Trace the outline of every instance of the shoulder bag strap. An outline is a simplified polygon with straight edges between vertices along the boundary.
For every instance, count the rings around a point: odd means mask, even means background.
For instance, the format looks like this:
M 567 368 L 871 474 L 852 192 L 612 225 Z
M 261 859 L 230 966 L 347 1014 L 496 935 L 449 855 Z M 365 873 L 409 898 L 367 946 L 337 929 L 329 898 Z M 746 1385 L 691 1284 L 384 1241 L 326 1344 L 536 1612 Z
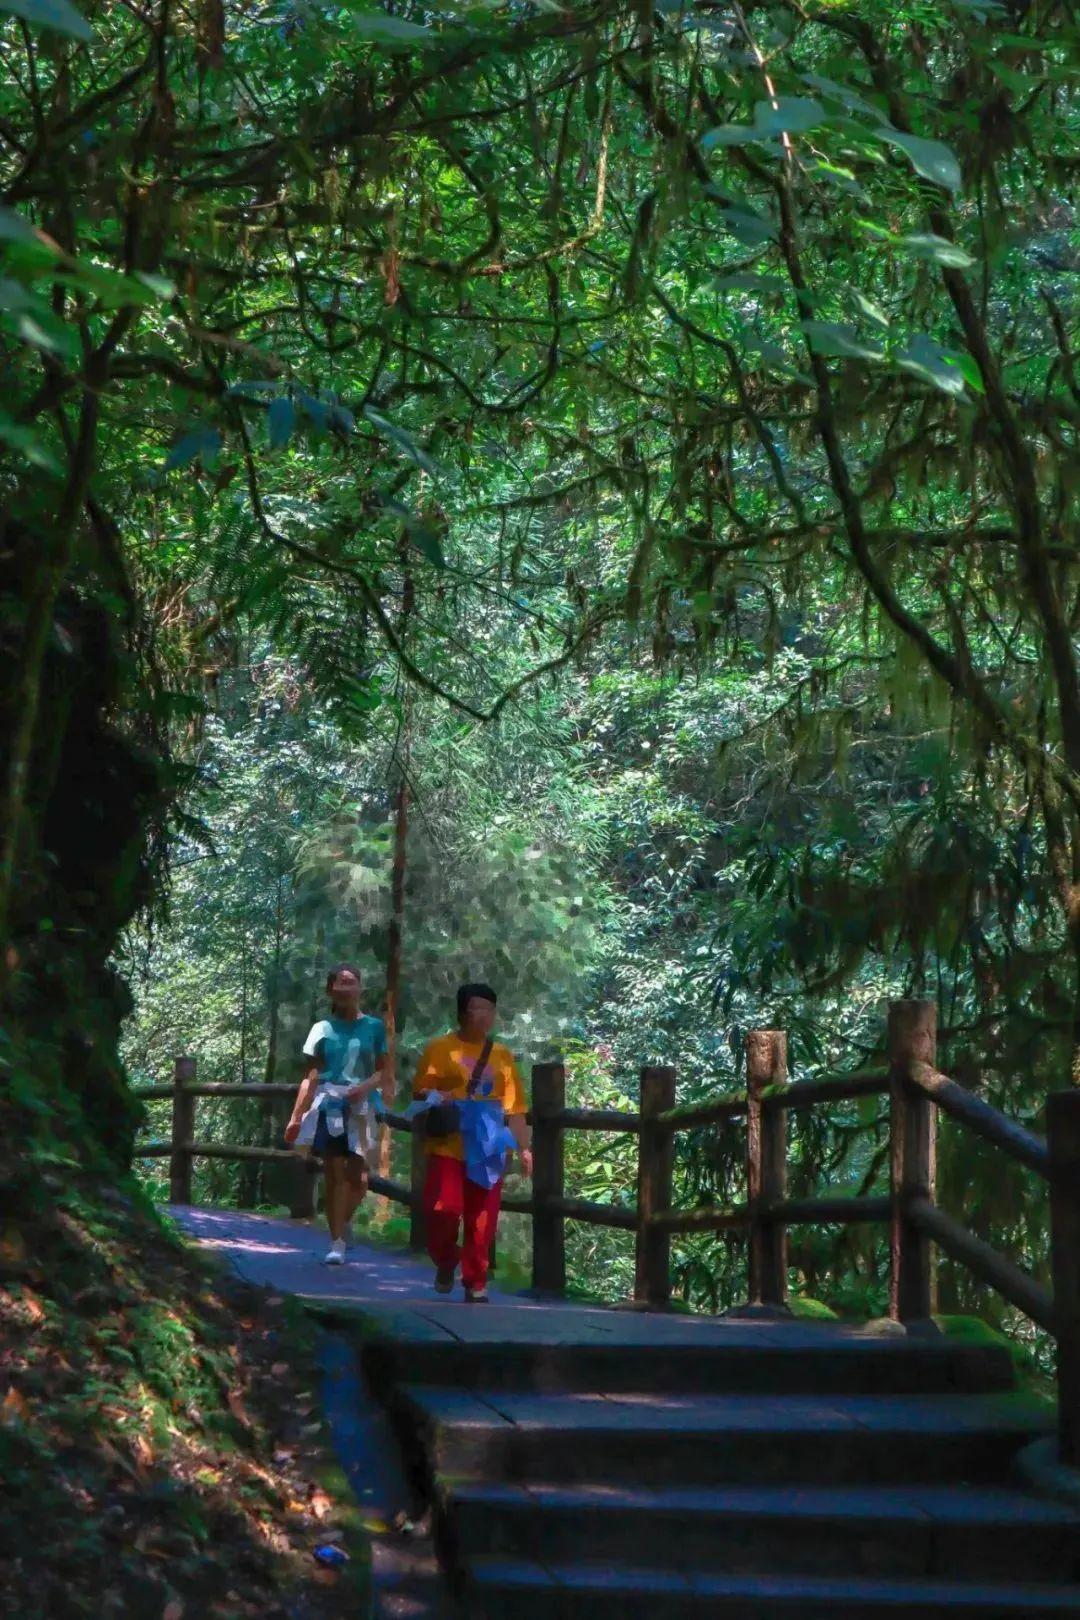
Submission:
M 475 1062 L 470 1084 L 475 1084 L 479 1079 L 487 1063 L 494 1045 L 493 1039 L 489 1035 L 486 1039 L 479 1055 Z

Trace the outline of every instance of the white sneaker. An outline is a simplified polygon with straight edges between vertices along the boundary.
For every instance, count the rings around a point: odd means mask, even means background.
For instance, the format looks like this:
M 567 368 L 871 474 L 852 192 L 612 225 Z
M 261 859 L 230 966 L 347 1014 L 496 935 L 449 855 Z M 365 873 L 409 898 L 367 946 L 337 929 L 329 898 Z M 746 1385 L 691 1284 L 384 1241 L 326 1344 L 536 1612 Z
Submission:
M 339 1265 L 344 1263 L 346 1254 L 346 1245 L 343 1239 L 333 1240 L 323 1262 L 329 1265 Z

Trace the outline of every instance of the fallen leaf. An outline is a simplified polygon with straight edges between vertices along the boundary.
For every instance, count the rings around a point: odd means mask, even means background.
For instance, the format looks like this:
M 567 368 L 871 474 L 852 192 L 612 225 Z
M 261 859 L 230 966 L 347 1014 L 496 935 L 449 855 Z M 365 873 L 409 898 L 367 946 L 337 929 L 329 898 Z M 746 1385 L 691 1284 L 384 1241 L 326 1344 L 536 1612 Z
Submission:
M 271 1373 L 278 1378 L 285 1376 L 289 1370 L 289 1364 L 286 1362 L 275 1362 L 271 1368 Z
M 319 1583 L 325 1585 L 333 1585 L 337 1583 L 339 1578 L 339 1571 L 321 1566 L 316 1566 L 311 1572 L 314 1579 Z
M 321 1519 L 331 1512 L 333 1508 L 333 1503 L 325 1491 L 316 1487 L 310 1492 L 310 1503 L 311 1509 L 317 1517 Z
M 36 1325 L 42 1321 L 45 1315 L 44 1310 L 37 1298 L 28 1290 L 24 1289 L 21 1301 L 22 1308 L 32 1324 Z
M 12 1385 L 8 1390 L 0 1407 L 0 1419 L 6 1425 L 27 1421 L 29 1416 L 29 1407 L 25 1397 Z
M 227 1402 L 230 1410 L 235 1419 L 246 1429 L 250 1429 L 252 1425 L 251 1420 L 246 1411 L 242 1394 L 237 1390 L 229 1390 L 227 1397 Z
M 155 1460 L 153 1448 L 144 1435 L 138 1434 L 132 1438 L 132 1447 L 137 1463 L 142 1470 L 147 1470 L 151 1467 Z

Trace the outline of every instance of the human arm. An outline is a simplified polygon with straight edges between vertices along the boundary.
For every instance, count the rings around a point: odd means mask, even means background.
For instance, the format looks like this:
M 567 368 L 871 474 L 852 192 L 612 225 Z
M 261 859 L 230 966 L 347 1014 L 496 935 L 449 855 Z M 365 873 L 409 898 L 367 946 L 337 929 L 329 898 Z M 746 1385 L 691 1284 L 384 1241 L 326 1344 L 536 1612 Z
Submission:
M 452 1082 L 442 1073 L 438 1061 L 439 1042 L 431 1042 L 424 1050 L 416 1069 L 412 1084 L 412 1096 L 415 1101 L 425 1099 L 431 1092 L 437 1092 L 444 1103 L 453 1100 Z
M 517 1144 L 518 1156 L 521 1165 L 522 1173 L 528 1178 L 532 1178 L 533 1160 L 531 1148 L 531 1133 L 525 1113 L 507 1115 L 506 1123 Z
M 526 1177 L 531 1177 L 533 1165 L 531 1146 L 531 1132 L 527 1118 L 527 1106 L 524 1086 L 513 1057 L 508 1054 L 508 1063 L 503 1075 L 506 1124 L 515 1141 L 522 1172 Z
M 312 1102 L 318 1081 L 319 1068 L 317 1062 L 312 1062 L 306 1070 L 299 1088 L 290 1119 L 284 1131 L 284 1140 L 291 1146 L 298 1136 L 302 1119 Z

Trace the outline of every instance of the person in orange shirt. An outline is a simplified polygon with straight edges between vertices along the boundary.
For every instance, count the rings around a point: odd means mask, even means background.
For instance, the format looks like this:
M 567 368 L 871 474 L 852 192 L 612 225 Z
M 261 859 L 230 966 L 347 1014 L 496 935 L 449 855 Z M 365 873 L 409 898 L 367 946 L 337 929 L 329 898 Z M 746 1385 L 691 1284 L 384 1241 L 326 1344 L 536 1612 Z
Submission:
M 489 1252 L 495 1234 L 501 1198 L 502 1182 L 485 1188 L 467 1178 L 461 1132 L 445 1136 L 426 1136 L 427 1166 L 423 1199 L 428 1251 L 436 1267 L 435 1290 L 440 1293 L 451 1293 L 459 1260 L 467 1303 L 485 1302 Z M 532 1176 L 532 1160 L 524 1088 L 510 1049 L 491 1038 L 496 1014 L 496 992 L 483 983 L 462 984 L 457 993 L 458 1030 L 430 1042 L 422 1055 L 413 1082 L 413 1097 L 419 1099 L 436 1090 L 445 1102 L 465 1100 L 471 1081 L 491 1082 L 491 1097 L 502 1104 L 509 1130 L 515 1140 L 523 1175 Z M 459 1248 L 459 1229 L 463 1221 L 465 1234 Z M 415 1121 L 423 1129 L 424 1114 Z

